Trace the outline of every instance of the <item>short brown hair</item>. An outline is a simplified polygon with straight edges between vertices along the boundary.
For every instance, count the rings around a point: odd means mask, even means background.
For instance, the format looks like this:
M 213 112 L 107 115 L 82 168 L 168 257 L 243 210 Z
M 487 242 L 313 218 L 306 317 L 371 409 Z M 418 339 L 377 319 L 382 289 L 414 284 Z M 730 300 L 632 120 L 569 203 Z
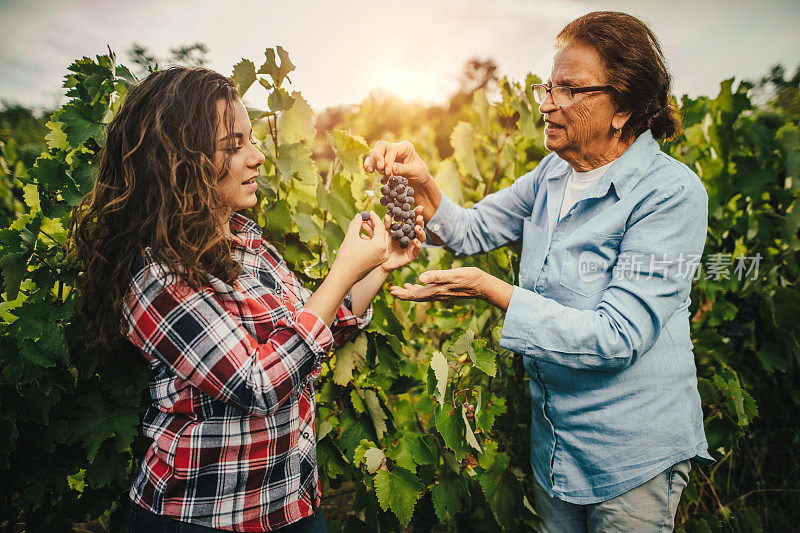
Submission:
M 576 43 L 587 45 L 595 49 L 602 60 L 607 77 L 606 83 L 613 86 L 612 100 L 618 109 L 631 112 L 631 116 L 622 129 L 622 137 L 634 138 L 649 128 L 656 139 L 665 140 L 673 137 L 681 132 L 681 124 L 676 110 L 670 100 L 672 79 L 666 68 L 661 46 L 652 30 L 639 19 L 626 13 L 607 11 L 590 12 L 566 25 L 556 38 L 556 48 L 564 48 Z

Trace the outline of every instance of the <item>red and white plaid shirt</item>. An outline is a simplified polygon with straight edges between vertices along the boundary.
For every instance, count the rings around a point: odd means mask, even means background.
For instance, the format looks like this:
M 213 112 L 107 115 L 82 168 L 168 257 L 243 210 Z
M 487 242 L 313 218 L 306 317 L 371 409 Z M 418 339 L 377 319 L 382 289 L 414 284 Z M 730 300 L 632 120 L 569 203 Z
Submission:
M 314 312 L 302 307 L 312 293 L 302 285 L 273 246 L 263 240 L 260 226 L 236 212 L 231 220 L 233 253 L 244 269 L 232 286 L 212 276 L 208 287 L 198 292 L 179 284 L 149 256 L 134 266 L 131 285 L 122 310 L 129 326 L 128 337 L 149 362 L 151 402 L 143 421 L 143 434 L 153 440 L 129 491 L 132 502 L 161 515 L 209 527 L 237 531 L 270 531 L 312 515 L 321 501 L 316 467 L 315 402 L 313 383 L 332 347 L 343 343 L 349 335 L 367 326 L 372 317 L 371 307 L 360 317 L 353 316 L 348 295 L 330 328 Z

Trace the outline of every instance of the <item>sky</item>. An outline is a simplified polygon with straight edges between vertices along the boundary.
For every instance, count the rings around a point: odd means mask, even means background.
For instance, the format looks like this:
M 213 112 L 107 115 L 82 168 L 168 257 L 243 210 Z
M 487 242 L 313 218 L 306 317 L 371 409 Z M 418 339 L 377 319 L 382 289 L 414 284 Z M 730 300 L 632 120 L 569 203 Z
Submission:
M 434 103 L 443 102 L 455 91 L 464 62 L 471 57 L 494 58 L 501 74 L 520 81 L 529 71 L 547 78 L 553 54 L 553 38 L 566 23 L 593 10 L 616 10 L 630 13 L 649 23 L 662 43 L 674 81 L 674 94 L 716 94 L 720 80 L 730 77 L 758 80 L 773 64 L 782 63 L 793 73 L 800 62 L 800 0 L 698 0 L 640 1 L 549 0 L 415 0 L 387 2 L 378 0 L 241 0 L 234 2 L 203 0 L 48 0 L 0 0 L 0 100 L 41 108 L 51 108 L 63 101 L 62 78 L 73 59 L 105 53 L 107 44 L 124 64 L 132 43 L 141 43 L 157 56 L 166 58 L 170 48 L 199 41 L 209 46 L 208 66 L 229 76 L 240 58 L 252 59 L 258 68 L 268 46 L 283 45 L 298 69 L 291 75 L 292 89 L 299 90 L 315 109 L 360 102 L 372 89 L 383 88 L 408 99 Z M 253 99 L 266 98 L 265 93 L 247 98 L 255 106 Z

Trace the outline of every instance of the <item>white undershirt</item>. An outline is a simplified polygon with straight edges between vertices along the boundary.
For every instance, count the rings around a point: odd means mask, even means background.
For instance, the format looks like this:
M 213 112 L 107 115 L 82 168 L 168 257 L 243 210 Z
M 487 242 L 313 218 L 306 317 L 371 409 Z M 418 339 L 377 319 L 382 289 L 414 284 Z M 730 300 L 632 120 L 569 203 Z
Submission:
M 564 217 L 567 213 L 580 199 L 585 191 L 596 181 L 602 177 L 607 170 L 613 163 L 613 161 L 595 169 L 584 172 L 580 172 L 573 170 L 568 179 L 560 211 L 559 220 Z

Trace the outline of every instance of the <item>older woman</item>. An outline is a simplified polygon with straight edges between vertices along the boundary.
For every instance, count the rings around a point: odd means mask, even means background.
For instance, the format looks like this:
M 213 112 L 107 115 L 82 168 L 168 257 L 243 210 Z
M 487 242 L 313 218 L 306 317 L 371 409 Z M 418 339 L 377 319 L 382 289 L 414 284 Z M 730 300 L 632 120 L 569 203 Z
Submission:
M 530 382 L 532 406 L 530 458 L 536 481 L 535 503 L 545 531 L 659 531 L 672 529 L 678 502 L 687 483 L 691 459 L 709 461 L 689 328 L 690 287 L 694 272 L 692 259 L 702 254 L 707 230 L 707 194 L 696 173 L 661 151 L 656 141 L 678 134 L 680 125 L 668 100 L 671 82 L 656 35 L 639 20 L 623 13 L 594 12 L 569 23 L 558 35 L 550 79 L 547 85 L 534 85 L 533 91 L 545 121 L 546 148 L 554 152 L 508 188 L 490 195 L 470 209 L 462 208 L 443 195 L 411 144 L 378 142 L 364 162 L 366 170 L 407 177 L 413 185 L 433 242 L 443 244 L 458 254 L 478 254 L 523 239 L 518 286 L 513 286 L 474 267 L 422 273 L 419 284 L 392 288 L 394 296 L 414 301 L 481 298 L 506 311 L 500 345 L 523 355 Z

